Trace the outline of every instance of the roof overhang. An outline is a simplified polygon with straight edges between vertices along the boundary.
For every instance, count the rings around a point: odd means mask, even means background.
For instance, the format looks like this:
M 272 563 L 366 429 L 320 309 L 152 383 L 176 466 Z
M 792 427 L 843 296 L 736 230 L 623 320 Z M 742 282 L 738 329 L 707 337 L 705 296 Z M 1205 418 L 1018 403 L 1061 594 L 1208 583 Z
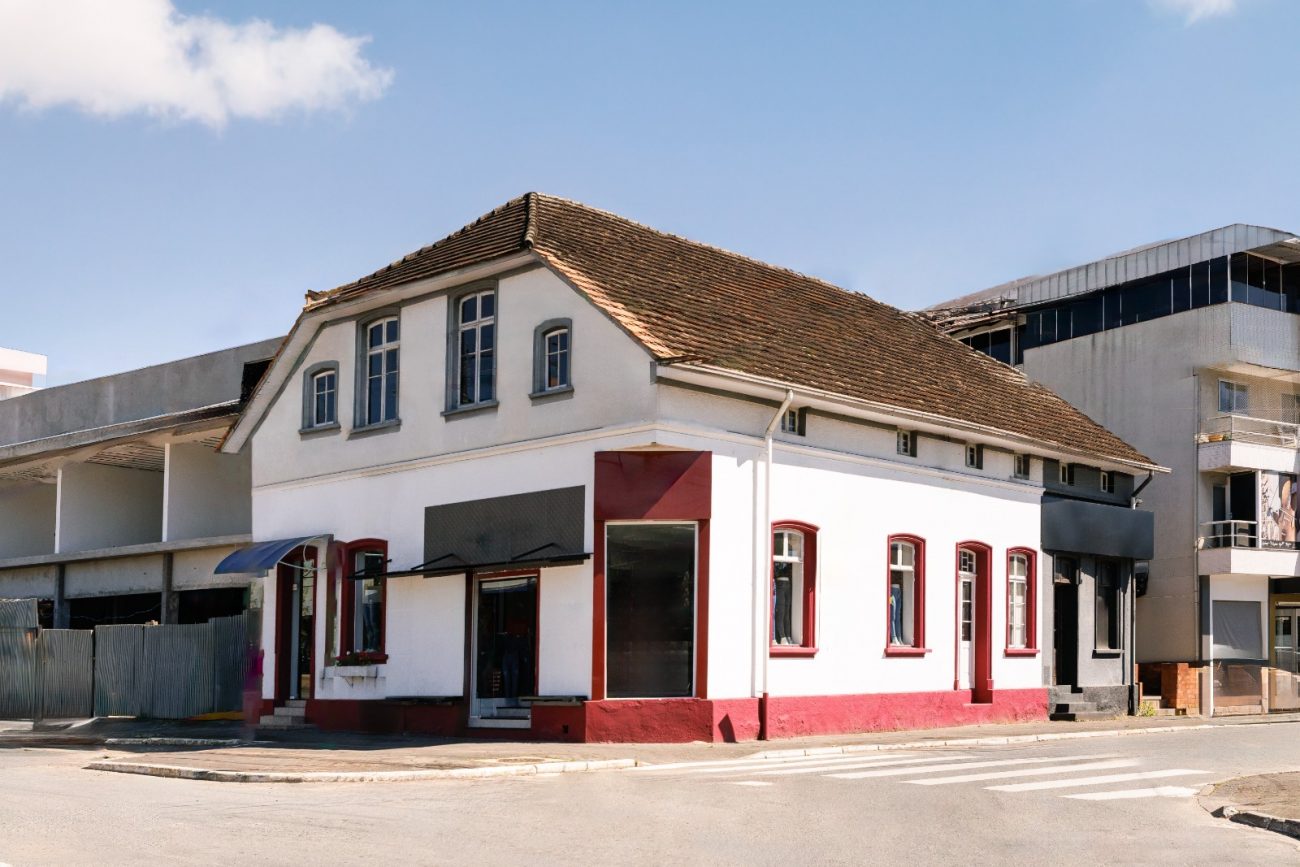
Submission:
M 793 392 L 800 406 L 860 419 L 888 426 L 901 426 L 938 436 L 959 435 L 974 442 L 1050 458 L 1082 462 L 1117 471 L 1167 473 L 1169 469 L 1158 464 L 1133 461 L 1113 456 L 1089 453 L 998 429 L 948 417 L 860 399 L 797 384 L 768 379 L 732 370 L 702 364 L 683 363 L 660 366 L 660 378 L 700 387 L 731 391 L 738 394 L 760 398 L 780 404 L 788 392 Z
M 225 453 L 237 453 L 244 448 L 312 345 L 321 327 L 330 322 L 357 316 L 371 310 L 425 296 L 459 285 L 532 265 L 542 265 L 541 258 L 529 250 L 476 265 L 450 271 L 396 286 L 381 289 L 339 302 L 315 302 L 301 313 L 221 448 Z

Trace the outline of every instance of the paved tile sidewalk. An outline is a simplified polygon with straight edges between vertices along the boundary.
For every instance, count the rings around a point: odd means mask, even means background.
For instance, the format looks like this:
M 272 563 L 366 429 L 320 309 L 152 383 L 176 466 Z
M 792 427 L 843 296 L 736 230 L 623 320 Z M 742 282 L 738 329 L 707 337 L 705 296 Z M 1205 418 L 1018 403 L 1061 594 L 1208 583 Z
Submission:
M 273 742 L 215 748 L 114 744 L 94 751 L 97 759 L 115 763 L 243 774 L 300 775 L 375 775 L 540 765 L 545 763 L 604 762 L 623 760 L 652 763 L 741 758 L 762 752 L 859 750 L 900 745 L 937 745 L 951 740 L 1017 741 L 1036 738 L 1104 736 L 1228 725 L 1300 723 L 1300 715 L 1207 720 L 1196 718 L 1126 718 L 1104 721 L 969 726 L 917 731 L 884 732 L 733 744 L 571 744 L 470 740 L 440 740 L 310 731 L 278 734 Z M 0 747 L 7 740 L 0 734 Z

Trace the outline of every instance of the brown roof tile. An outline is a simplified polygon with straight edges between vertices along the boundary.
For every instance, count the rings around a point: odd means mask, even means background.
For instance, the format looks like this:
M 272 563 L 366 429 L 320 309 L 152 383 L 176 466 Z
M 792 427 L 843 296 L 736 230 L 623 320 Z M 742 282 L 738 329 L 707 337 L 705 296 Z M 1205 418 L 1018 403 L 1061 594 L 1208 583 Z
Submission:
M 654 230 L 616 215 L 560 198 L 531 192 L 500 207 L 452 235 L 352 284 L 309 296 L 309 306 L 318 306 L 526 250 L 531 248 L 661 359 L 691 358 L 713 366 L 999 430 L 1092 455 L 1148 465 L 1155 463 L 1044 387 L 1028 382 L 1019 371 L 968 348 L 911 314 L 816 279 L 720 249 Z

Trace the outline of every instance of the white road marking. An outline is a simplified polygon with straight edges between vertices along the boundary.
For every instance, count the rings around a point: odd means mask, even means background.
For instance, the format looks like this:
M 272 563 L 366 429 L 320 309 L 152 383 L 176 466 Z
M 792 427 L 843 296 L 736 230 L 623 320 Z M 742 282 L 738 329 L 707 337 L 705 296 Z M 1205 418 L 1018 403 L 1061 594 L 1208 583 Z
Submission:
M 1136 760 L 1111 760 L 1068 765 L 1054 766 L 954 776 L 905 781 L 917 785 L 941 785 L 1030 776 L 1041 776 L 1059 773 L 1071 773 L 1076 771 L 1113 769 L 1136 766 L 1141 763 Z
M 1020 765 L 1116 758 L 1116 755 L 1080 755 L 1045 758 L 1030 758 L 934 765 L 926 768 L 907 767 L 849 773 L 838 773 L 825 775 L 833 778 L 853 780 L 868 778 L 896 776 L 919 773 L 930 773 L 953 770 L 958 771 L 968 769 Z
M 630 771 L 643 772 L 702 769 L 709 767 L 764 767 L 805 765 L 815 763 L 860 761 L 864 758 L 862 754 L 855 755 L 797 756 L 774 758 L 745 758 L 725 760 L 710 760 L 694 762 L 682 762 L 653 765 L 643 765 L 626 769 Z M 912 752 L 890 751 L 887 756 L 907 756 L 916 754 Z
M 831 758 L 825 757 L 797 762 L 785 762 L 776 767 L 780 769 L 809 769 L 813 771 L 834 770 L 839 768 L 854 767 L 865 761 L 860 757 L 842 756 Z M 717 767 L 700 769 L 694 773 L 704 774 L 721 773 L 748 773 L 752 771 L 762 773 L 770 773 L 771 763 L 763 762 L 757 764 L 738 767 Z M 871 766 L 887 761 L 889 757 L 882 757 L 882 759 L 869 761 Z
M 1197 794 L 1204 784 L 1199 784 L 1193 787 L 1163 786 L 1150 788 L 1104 792 L 1066 795 L 1060 796 L 1066 798 L 1092 800 L 1111 800 L 1162 797 L 1177 798 L 1190 797 Z
M 828 768 L 824 766 L 758 771 L 762 775 L 787 775 L 824 773 L 828 770 L 844 770 L 881 767 L 888 766 L 911 765 L 949 761 L 955 759 L 966 759 L 971 757 L 958 754 L 948 754 L 943 756 L 892 760 L 878 760 L 874 762 L 862 762 L 836 765 Z
M 1069 779 L 993 786 L 987 788 L 992 791 L 1015 792 L 1032 791 L 1106 784 L 1139 780 L 1203 774 L 1210 773 L 1206 771 L 1182 769 L 1165 769 L 1159 770 Z
M 733 781 L 732 784 L 735 785 L 755 787 L 770 786 L 774 785 L 774 783 L 767 781 L 755 781 L 752 780 L 748 781 Z

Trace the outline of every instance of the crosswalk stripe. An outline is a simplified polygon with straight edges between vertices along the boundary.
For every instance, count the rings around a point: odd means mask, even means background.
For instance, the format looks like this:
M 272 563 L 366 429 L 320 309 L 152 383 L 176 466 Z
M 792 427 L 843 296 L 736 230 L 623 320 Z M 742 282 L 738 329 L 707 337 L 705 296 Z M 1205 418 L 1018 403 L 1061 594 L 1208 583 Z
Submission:
M 917 785 L 942 785 L 1030 776 L 1041 776 L 1059 773 L 1069 773 L 1085 770 L 1097 770 L 1133 767 L 1140 763 L 1135 760 L 1112 760 L 1064 765 L 973 774 L 967 774 L 945 777 L 905 781 Z
M 908 765 L 914 765 L 968 758 L 968 756 L 949 754 L 938 757 L 913 758 L 893 760 L 879 760 L 868 763 L 864 762 L 845 765 L 836 765 L 829 768 L 827 766 L 757 771 L 763 776 L 778 775 L 791 775 L 824 773 L 828 770 L 843 770 Z
M 859 756 L 841 756 L 832 758 L 824 757 L 817 759 L 810 759 L 800 762 L 788 762 L 778 766 L 782 769 L 809 769 L 815 771 L 834 770 L 840 768 L 863 766 L 873 766 L 879 764 L 888 764 L 891 757 L 882 757 L 878 759 L 866 760 Z M 771 763 L 759 763 L 759 764 L 736 767 L 714 767 L 695 770 L 684 769 L 682 771 L 701 774 L 730 773 L 734 774 L 755 772 L 770 773 Z M 864 764 L 865 760 L 870 764 Z
M 1003 785 L 987 787 L 990 791 L 1019 792 L 1096 785 L 1180 776 L 1204 774 L 1208 772 L 1198 770 L 1178 769 L 1159 770 L 1107 775 L 1061 780 Z
M 768 781 L 762 781 L 748 780 L 746 781 L 733 781 L 732 784 L 741 786 L 756 787 L 771 786 L 775 784 Z
M 1163 786 L 1140 789 L 1066 795 L 1060 797 L 1088 800 L 1110 800 L 1160 797 L 1181 798 L 1196 795 L 1204 784 L 1193 787 L 1173 786 Z
M 1044 758 L 1030 758 L 934 765 L 923 768 L 910 767 L 902 768 L 891 768 L 850 773 L 836 773 L 825 775 L 833 778 L 853 780 L 869 778 L 895 776 L 918 773 L 932 773 L 953 770 L 961 770 L 992 767 L 1076 761 L 1117 758 L 1117 755 L 1081 755 Z
M 808 756 L 804 755 L 774 758 L 747 758 L 641 765 L 626 770 L 636 772 L 646 772 L 702 768 L 709 767 L 739 767 L 752 766 L 761 767 L 802 765 L 816 762 L 837 761 L 860 761 L 864 759 L 863 753 L 846 755 L 824 756 Z M 887 756 L 907 756 L 915 753 L 900 751 L 888 751 Z

